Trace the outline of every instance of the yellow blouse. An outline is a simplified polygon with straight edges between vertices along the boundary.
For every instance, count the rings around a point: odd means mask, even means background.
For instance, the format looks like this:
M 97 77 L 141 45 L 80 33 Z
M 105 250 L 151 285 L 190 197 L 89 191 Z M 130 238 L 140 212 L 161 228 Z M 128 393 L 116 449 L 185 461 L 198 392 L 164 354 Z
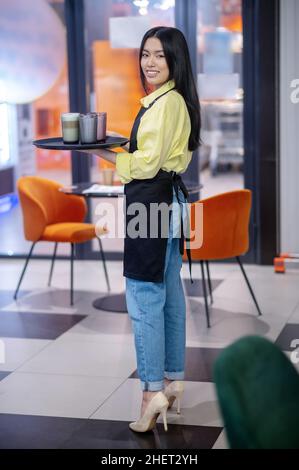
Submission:
M 172 79 L 150 94 L 141 99 L 142 106 L 147 108 L 153 100 L 167 91 L 172 90 L 164 96 L 159 99 L 141 118 L 137 134 L 137 140 L 138 150 L 132 153 L 126 152 L 117 154 L 116 161 L 116 169 L 122 183 L 124 184 L 128 183 L 133 179 L 145 179 L 154 177 L 161 168 L 167 171 L 173 170 L 178 173 L 183 173 L 187 168 L 191 159 L 192 152 L 188 150 L 188 142 L 191 130 L 191 126 L 189 114 L 184 99 L 177 91 L 173 89 L 175 85 L 173 80 Z

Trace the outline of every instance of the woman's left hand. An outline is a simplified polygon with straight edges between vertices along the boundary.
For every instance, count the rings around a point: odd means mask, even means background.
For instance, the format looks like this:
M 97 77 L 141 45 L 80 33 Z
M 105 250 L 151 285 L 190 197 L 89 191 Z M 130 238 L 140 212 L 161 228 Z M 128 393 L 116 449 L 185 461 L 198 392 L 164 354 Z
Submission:
M 80 149 L 80 152 L 86 153 L 98 156 L 98 157 L 102 158 L 111 163 L 116 164 L 116 153 L 112 151 L 105 149 Z

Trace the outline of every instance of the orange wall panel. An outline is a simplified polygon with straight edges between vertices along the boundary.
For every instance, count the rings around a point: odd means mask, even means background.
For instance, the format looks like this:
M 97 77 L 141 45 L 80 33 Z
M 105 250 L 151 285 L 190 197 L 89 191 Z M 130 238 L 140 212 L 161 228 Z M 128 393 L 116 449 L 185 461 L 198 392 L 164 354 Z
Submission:
M 111 48 L 109 41 L 95 41 L 93 45 L 94 71 L 94 83 L 96 98 L 96 110 L 100 112 L 107 112 L 107 129 L 129 137 L 134 120 L 140 107 L 140 99 L 144 94 L 139 76 L 138 53 L 138 49 L 116 48 Z M 99 164 L 101 168 L 112 166 L 100 159 Z

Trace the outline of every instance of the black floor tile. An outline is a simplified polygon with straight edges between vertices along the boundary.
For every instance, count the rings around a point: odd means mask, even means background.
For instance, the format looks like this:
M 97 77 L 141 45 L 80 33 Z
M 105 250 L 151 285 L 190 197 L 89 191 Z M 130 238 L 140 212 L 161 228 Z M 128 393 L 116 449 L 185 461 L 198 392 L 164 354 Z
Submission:
M 97 420 L 89 420 L 72 435 L 70 439 L 63 444 L 62 448 L 71 449 L 207 449 L 212 448 L 223 428 L 213 427 L 178 425 L 168 425 L 168 432 L 165 432 L 163 425 L 159 423 L 155 429 L 147 433 L 135 433 L 129 429 L 128 422 L 119 421 Z
M 8 371 L 10 372 L 5 371 L 0 371 L 0 381 L 2 380 L 12 372 Z
M 200 279 L 193 279 L 193 285 L 190 280 L 190 279 L 183 279 L 185 287 L 186 295 L 189 297 L 202 297 L 204 296 L 203 291 L 202 280 Z M 224 280 L 211 280 L 212 290 L 212 291 L 218 287 L 223 281 Z M 208 285 L 207 280 L 206 283 L 207 292 L 209 295 Z
M 275 342 L 283 351 L 293 351 L 298 346 L 298 342 L 297 344 L 292 346 L 292 341 L 297 339 L 298 341 L 299 339 L 299 324 L 293 324 L 289 323 L 285 325 Z
M 213 369 L 214 363 L 217 357 L 221 354 L 222 350 L 221 348 L 187 348 L 186 353 L 185 380 L 189 381 L 212 382 L 213 380 Z
M 8 414 L 0 414 L 0 449 L 52 449 L 59 448 L 85 421 L 81 419 L 63 418 L 57 417 L 33 416 Z
M 54 314 L 22 312 L 14 312 L 0 311 L 0 336 L 3 337 L 28 338 L 39 339 L 55 339 L 68 330 L 83 319 L 86 317 L 81 315 Z
M 213 380 L 213 366 L 216 359 L 223 349 L 219 348 L 186 348 L 185 373 L 185 380 L 189 381 L 212 382 Z M 129 378 L 139 378 L 137 371 L 136 369 Z
M 143 434 L 135 433 L 129 429 L 129 423 L 121 421 L 95 420 L 90 420 L 70 418 L 4 414 L 0 414 L 0 449 L 211 449 L 221 433 L 222 428 L 218 427 L 178 425 L 169 425 L 166 433 L 162 424 L 158 423 L 154 430 Z

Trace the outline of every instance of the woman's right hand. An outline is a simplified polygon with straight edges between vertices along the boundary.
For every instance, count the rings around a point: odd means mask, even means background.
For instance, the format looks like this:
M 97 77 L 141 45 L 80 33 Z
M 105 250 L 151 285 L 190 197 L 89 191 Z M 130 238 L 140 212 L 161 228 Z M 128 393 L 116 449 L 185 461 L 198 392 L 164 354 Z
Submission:
M 117 133 L 113 131 L 109 131 L 109 129 L 106 133 L 107 136 L 114 137 L 127 138 L 121 134 Z M 128 143 L 122 146 L 122 148 L 126 151 L 127 151 L 128 153 L 129 149 L 130 144 Z

